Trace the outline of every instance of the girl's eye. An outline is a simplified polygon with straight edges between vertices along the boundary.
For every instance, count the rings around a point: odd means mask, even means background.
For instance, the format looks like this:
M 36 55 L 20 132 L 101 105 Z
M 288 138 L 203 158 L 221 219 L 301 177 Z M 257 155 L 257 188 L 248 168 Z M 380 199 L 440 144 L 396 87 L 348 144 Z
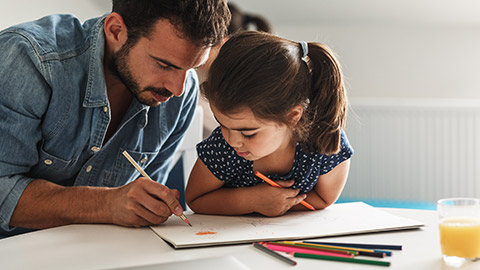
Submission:
M 242 133 L 242 136 L 248 139 L 249 138 L 253 138 L 255 136 L 255 132 L 254 134 L 247 135 Z

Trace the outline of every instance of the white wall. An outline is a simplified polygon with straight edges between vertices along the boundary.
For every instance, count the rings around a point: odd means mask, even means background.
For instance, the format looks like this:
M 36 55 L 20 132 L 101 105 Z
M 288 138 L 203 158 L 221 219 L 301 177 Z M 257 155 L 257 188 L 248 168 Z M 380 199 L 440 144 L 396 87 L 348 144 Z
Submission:
M 11 25 L 40 18 L 46 15 L 57 13 L 65 13 L 74 14 L 83 21 L 89 18 L 100 16 L 111 10 L 111 0 L 85 0 L 81 1 L 69 0 L 45 0 L 41 1 L 23 0 L 13 0 L 15 1 L 2 0 L 0 6 L 0 29 L 3 29 Z
M 275 33 L 294 40 L 318 41 L 331 46 L 338 55 L 343 67 L 351 99 L 376 97 L 409 98 L 451 98 L 480 99 L 480 2 L 475 0 L 395 0 L 391 1 L 379 0 L 303 0 L 299 1 L 251 0 L 230 0 L 245 11 L 261 14 L 272 22 Z

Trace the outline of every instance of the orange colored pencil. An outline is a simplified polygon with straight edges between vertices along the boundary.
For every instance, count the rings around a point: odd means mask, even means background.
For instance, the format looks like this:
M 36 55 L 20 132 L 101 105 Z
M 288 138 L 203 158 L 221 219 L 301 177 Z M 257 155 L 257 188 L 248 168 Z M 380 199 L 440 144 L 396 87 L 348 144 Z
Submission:
M 271 186 L 278 187 L 283 187 L 281 186 L 264 175 L 258 171 L 255 171 L 254 174 L 258 177 L 265 181 L 267 183 L 271 185 Z M 305 201 L 300 202 L 300 203 L 310 210 L 314 211 L 315 210 L 316 210 L 312 205 Z

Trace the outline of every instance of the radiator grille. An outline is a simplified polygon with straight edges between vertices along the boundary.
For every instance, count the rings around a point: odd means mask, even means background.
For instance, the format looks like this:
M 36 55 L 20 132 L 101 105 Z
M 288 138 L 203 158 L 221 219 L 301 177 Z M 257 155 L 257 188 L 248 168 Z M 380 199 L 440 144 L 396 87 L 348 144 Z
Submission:
M 407 101 L 381 100 L 364 100 L 360 101 L 352 101 L 346 131 L 355 153 L 352 159 L 348 182 L 341 197 L 396 200 L 435 201 L 440 198 L 461 196 L 480 197 L 480 161 L 479 157 L 480 123 L 480 102 L 460 100 L 411 100 Z

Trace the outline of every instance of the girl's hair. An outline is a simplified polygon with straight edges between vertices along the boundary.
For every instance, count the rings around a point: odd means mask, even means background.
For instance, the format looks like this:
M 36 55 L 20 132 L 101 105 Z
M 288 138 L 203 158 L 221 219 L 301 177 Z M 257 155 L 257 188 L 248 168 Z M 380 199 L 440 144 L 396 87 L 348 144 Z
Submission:
M 293 139 L 301 143 L 303 149 L 310 152 L 317 151 L 321 153 L 330 154 L 338 152 L 340 148 L 341 129 L 345 127 L 347 100 L 340 66 L 330 49 L 325 45 L 318 43 L 308 43 L 308 54 L 309 60 L 302 60 L 303 52 L 300 44 L 265 32 L 245 31 L 233 35 L 222 47 L 210 70 L 207 81 L 202 85 L 202 94 L 220 111 L 225 114 L 236 113 L 248 107 L 260 119 L 283 123 L 293 128 Z M 287 115 L 293 107 L 298 105 L 303 106 L 304 111 L 296 126 Z

